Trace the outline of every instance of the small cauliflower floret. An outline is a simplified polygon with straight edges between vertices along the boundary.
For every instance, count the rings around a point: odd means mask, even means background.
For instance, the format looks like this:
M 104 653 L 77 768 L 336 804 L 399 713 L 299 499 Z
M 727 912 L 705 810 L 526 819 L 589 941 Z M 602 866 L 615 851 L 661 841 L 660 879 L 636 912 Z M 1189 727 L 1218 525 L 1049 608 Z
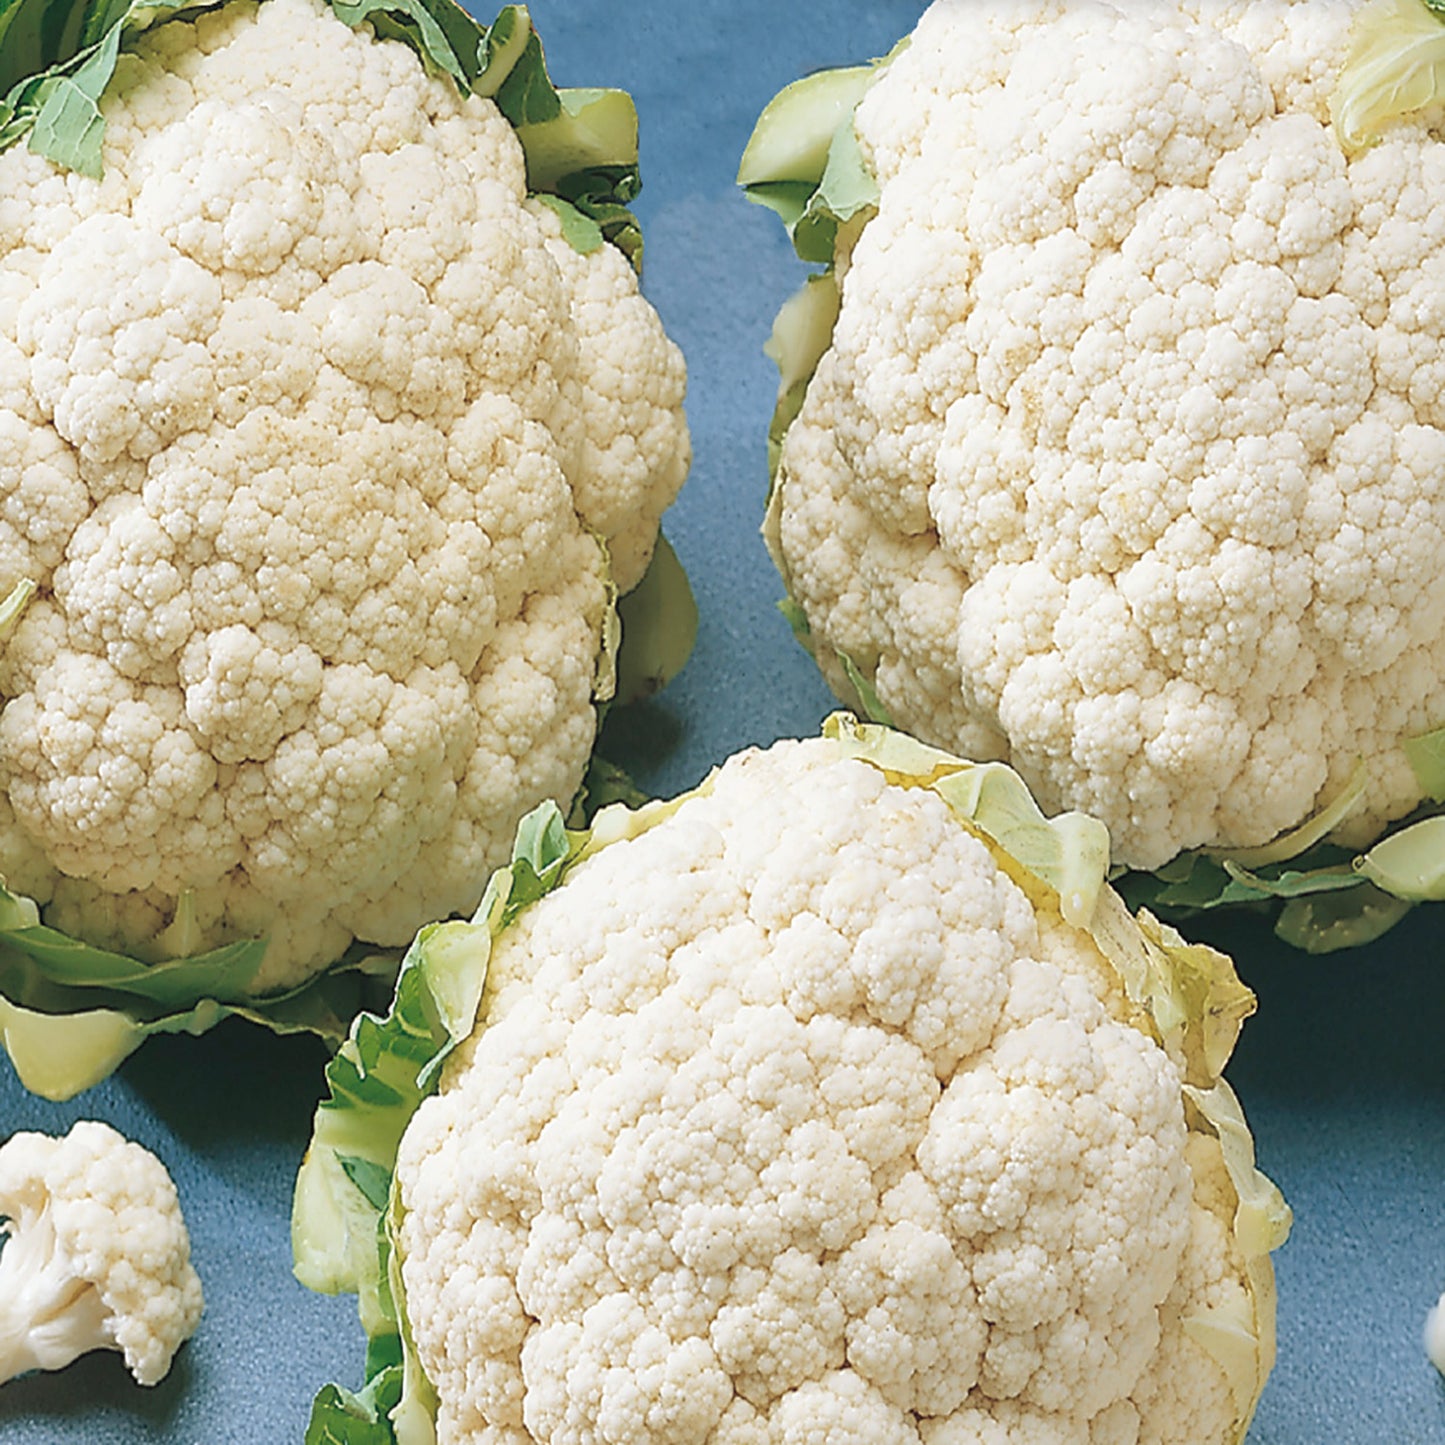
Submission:
M 943 799 L 826 739 L 740 755 L 664 819 L 588 855 L 494 941 L 478 1028 L 447 1062 L 438 1095 L 421 1104 L 403 1138 L 395 1170 L 401 1207 L 396 1237 L 410 1331 L 438 1399 L 438 1441 L 746 1445 L 1138 1445 L 1233 1445 L 1271 1358 L 1269 1307 L 1232 1231 L 1236 1196 L 1217 1141 L 1185 1111 L 1185 1054 L 1161 1041 L 1090 934 Z M 1232 1361 L 1210 1353 L 1210 1328 L 1243 1348 Z
M 1154 869 L 1188 848 L 1262 845 L 1331 803 L 1363 763 L 1371 786 L 1339 839 L 1362 844 L 1422 800 L 1400 742 L 1445 723 L 1445 413 L 1440 409 L 1442 146 L 1430 111 L 1391 126 L 1373 149 L 1348 156 L 1331 129 L 1329 98 L 1349 50 L 1356 4 L 1183 0 L 1166 5 L 937 0 L 856 107 L 855 134 L 878 188 L 876 216 L 841 231 L 835 263 L 842 304 L 831 340 L 782 443 L 769 538 L 831 683 L 853 698 L 844 660 L 865 677 L 895 724 L 946 749 L 1008 759 L 1048 809 L 1081 808 L 1107 823 L 1119 862 Z
M 529 197 L 522 142 L 497 106 L 428 71 L 410 47 L 351 28 L 317 0 L 238 1 L 129 39 L 104 98 L 103 177 L 66 174 L 22 145 L 0 153 L 0 592 L 28 580 L 38 591 L 0 653 L 0 773 L 8 877 L 25 880 L 49 923 L 99 946 L 155 961 L 182 897 L 192 911 L 194 951 L 261 934 L 269 943 L 251 990 L 262 995 L 305 982 L 357 940 L 400 946 L 429 918 L 471 909 L 524 814 L 546 797 L 565 805 L 579 790 L 609 682 L 613 599 L 640 581 L 689 459 L 682 361 L 617 248 L 573 251 L 553 210 Z
M 202 1286 L 190 1262 L 189 1240 L 174 1186 L 165 1168 L 152 1154 L 99 1121 L 79 1121 L 63 1139 L 35 1133 L 14 1133 L 0 1151 L 0 1382 L 34 1370 L 57 1370 L 96 1348 L 119 1351 L 137 1382 L 153 1386 L 167 1373 L 177 1349 L 193 1334 L 203 1310 Z
M 1423 1333 L 1423 1344 L 1428 1358 L 1441 1374 L 1445 1376 L 1445 1294 L 1427 1313 Z

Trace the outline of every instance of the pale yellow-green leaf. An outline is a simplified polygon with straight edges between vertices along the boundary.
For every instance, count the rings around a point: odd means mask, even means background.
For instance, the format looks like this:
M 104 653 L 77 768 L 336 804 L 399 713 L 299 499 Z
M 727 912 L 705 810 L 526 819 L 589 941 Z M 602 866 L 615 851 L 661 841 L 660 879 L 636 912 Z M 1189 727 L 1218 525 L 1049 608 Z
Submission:
M 1185 1095 L 1208 1130 L 1215 1135 L 1238 1201 L 1234 1221 L 1234 1235 L 1244 1258 L 1253 1320 L 1241 1318 L 1240 1312 L 1215 1310 L 1185 1320 L 1185 1329 L 1220 1363 L 1231 1383 L 1240 1417 L 1236 1439 L 1243 1440 L 1276 1354 L 1276 1287 L 1270 1254 L 1287 1240 L 1292 1224 L 1292 1212 L 1277 1186 L 1256 1167 L 1254 1141 L 1236 1096 L 1222 1078 L 1207 1090 L 1185 1086 Z
M 22 1084 L 33 1093 L 54 1101 L 68 1100 L 109 1076 L 144 1040 L 146 1032 L 120 1011 L 104 1009 L 56 1016 L 26 1009 L 0 996 L 0 1038 Z
M 1356 867 L 1378 887 L 1397 898 L 1412 902 L 1445 900 L 1445 817 L 1437 816 L 1413 824 L 1383 839 L 1358 860 Z
M 1352 156 L 1373 145 L 1392 122 L 1421 111 L 1445 97 L 1445 23 L 1420 0 L 1379 0 L 1362 8 L 1354 18 L 1350 52 L 1330 98 L 1330 113 L 1339 143 Z
M 1445 726 L 1405 740 L 1402 746 L 1423 792 L 1435 802 L 1445 802 Z

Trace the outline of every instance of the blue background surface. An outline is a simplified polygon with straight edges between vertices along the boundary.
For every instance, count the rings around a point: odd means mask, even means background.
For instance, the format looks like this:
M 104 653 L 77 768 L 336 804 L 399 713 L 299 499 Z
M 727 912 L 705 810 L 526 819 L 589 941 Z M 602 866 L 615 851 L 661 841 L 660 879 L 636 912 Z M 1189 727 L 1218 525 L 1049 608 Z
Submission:
M 664 0 L 534 0 L 533 13 L 559 84 L 625 86 L 640 103 L 645 192 L 638 206 L 647 236 L 645 289 L 689 358 L 695 470 L 666 527 L 692 577 L 703 617 L 694 660 L 662 699 L 619 720 L 613 747 L 652 791 L 686 788 L 735 748 L 814 731 L 833 703 L 773 606 L 779 587 L 756 533 L 766 487 L 764 438 L 776 377 L 760 350 L 776 308 L 802 278 L 778 225 L 735 193 L 732 175 L 755 116 L 775 90 L 807 70 L 883 53 L 923 10 L 922 0 L 746 0 L 677 4 Z M 1445 993 L 1441 977 L 1445 909 L 1420 910 L 1372 949 L 1321 961 L 1293 954 L 1247 919 L 1193 929 L 1231 952 L 1261 1001 L 1230 1071 L 1256 1132 L 1261 1160 L 1296 1208 L 1296 1231 L 1276 1259 L 1280 1290 L 1280 1360 L 1249 1438 L 1256 1445 L 1445 1445 L 1445 1389 L 1420 1348 L 1422 1317 L 1445 1283 Z M 64 1106 L 27 1097 L 0 1059 L 0 1134 L 26 1127 L 61 1133 L 77 1117 L 102 1117 L 160 1154 L 180 1187 L 209 1304 L 199 1331 L 164 1382 L 150 1391 L 134 1386 L 117 1355 L 92 1355 L 62 1374 L 20 1380 L 0 1390 L 2 1445 L 130 1445 L 158 1441 L 205 1445 L 300 1443 L 314 1389 L 327 1380 L 359 1384 L 363 1344 L 351 1301 L 312 1297 L 290 1278 L 288 1200 L 320 1086 L 321 1048 L 231 1022 L 202 1040 L 164 1039 L 148 1044 L 113 1080 Z

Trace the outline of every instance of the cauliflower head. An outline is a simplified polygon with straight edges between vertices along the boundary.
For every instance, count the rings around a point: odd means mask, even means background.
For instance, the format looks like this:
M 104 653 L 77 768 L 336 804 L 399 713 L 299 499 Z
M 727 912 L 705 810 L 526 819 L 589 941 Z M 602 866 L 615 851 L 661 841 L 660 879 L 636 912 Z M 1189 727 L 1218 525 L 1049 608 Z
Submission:
M 1168 5 L 938 0 L 856 103 L 850 135 L 875 191 L 846 211 L 833 254 L 836 321 L 780 450 L 767 534 L 821 666 L 843 696 L 873 698 L 900 728 L 970 756 L 1008 759 L 1048 809 L 1080 808 L 1105 821 L 1121 863 L 1152 870 L 1186 849 L 1261 846 L 1343 796 L 1362 762 L 1370 785 L 1337 839 L 1357 846 L 1421 802 L 1422 785 L 1400 745 L 1445 722 L 1445 408 L 1440 405 L 1445 154 L 1433 109 L 1394 121 L 1368 149 L 1345 148 L 1332 126 L 1331 105 L 1361 6 L 1281 1 L 1182 0 Z
M 683 364 L 617 246 L 571 244 L 562 207 L 530 196 L 524 149 L 497 103 L 428 70 L 409 45 L 350 28 L 317 0 L 237 1 L 150 29 L 123 49 L 99 107 L 105 126 L 100 175 L 74 174 L 20 145 L 0 153 L 0 595 L 27 582 L 37 588 L 0 654 L 0 868 L 11 887 L 40 901 L 46 923 L 105 948 L 156 958 L 184 898 L 190 950 L 268 935 L 256 993 L 298 984 L 351 943 L 404 944 L 425 919 L 475 906 L 479 878 L 503 858 L 519 818 L 543 798 L 569 800 L 581 782 L 608 684 L 615 594 L 637 584 L 688 463 Z
M 177 1349 L 194 1333 L 203 1309 L 202 1286 L 190 1261 L 189 1238 L 171 1177 L 157 1157 L 100 1121 L 81 1120 L 62 1139 L 29 1132 L 12 1134 L 0 1150 L 0 1382 L 33 1370 L 59 1370 L 84 1353 L 101 1348 L 119 1351 L 138 1383 L 154 1386 L 168 1371 Z
M 1060 861 L 1079 841 L 1046 826 L 1013 773 L 961 764 L 897 736 L 835 721 L 827 738 L 737 756 L 695 794 L 626 820 L 605 813 L 555 889 L 519 912 L 492 943 L 477 1029 L 451 1056 L 401 1138 L 388 1221 L 406 1340 L 435 1395 L 437 1441 L 737 1445 L 953 1445 L 984 1440 L 1001 1445 L 1209 1445 L 1240 1440 L 1273 1357 L 1273 1288 L 1266 1250 L 1281 1238 L 1288 1211 L 1254 1166 L 1247 1130 L 1218 1072 L 1252 1000 L 1223 957 L 1131 917 L 1102 881 L 1103 859 Z M 1020 852 L 1075 878 L 1058 892 L 987 834 L 1001 824 Z

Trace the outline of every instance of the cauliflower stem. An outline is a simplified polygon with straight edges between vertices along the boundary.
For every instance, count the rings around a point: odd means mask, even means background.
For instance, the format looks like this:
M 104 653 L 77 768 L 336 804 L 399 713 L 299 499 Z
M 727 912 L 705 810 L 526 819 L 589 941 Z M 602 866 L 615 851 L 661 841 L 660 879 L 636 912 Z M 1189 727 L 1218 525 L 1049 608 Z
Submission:
M 104 1346 L 107 1312 L 98 1294 L 73 1272 L 63 1255 L 57 1253 L 54 1226 L 44 1211 L 37 1217 L 10 1221 L 13 1230 L 0 1254 L 0 1383 L 30 1372 L 61 1369 L 86 1352 Z

